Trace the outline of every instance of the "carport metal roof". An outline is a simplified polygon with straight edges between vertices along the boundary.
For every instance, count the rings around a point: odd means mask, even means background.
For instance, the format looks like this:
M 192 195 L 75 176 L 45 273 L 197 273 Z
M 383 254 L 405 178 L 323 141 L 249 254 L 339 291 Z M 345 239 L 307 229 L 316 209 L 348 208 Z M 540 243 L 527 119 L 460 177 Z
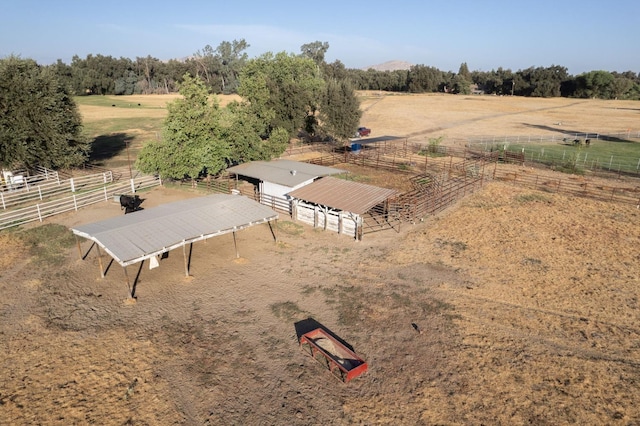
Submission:
M 256 161 L 245 163 L 228 168 L 227 171 L 231 173 L 278 184 L 289 187 L 294 187 L 300 184 L 319 177 L 345 173 L 347 171 L 339 169 L 308 163 L 283 159 L 270 161 Z
M 209 196 L 196 198 L 170 203 L 101 221 L 75 227 L 71 229 L 74 234 L 93 241 L 106 251 L 123 267 L 136 263 L 187 244 L 243 229 L 258 224 L 269 222 L 278 218 L 278 214 L 270 208 L 241 195 L 216 194 Z
M 397 194 L 397 190 L 378 187 L 357 182 L 344 180 L 330 177 L 325 177 L 305 186 L 292 191 L 288 195 L 294 198 L 299 199 L 316 204 L 325 206 L 362 215 L 378 204 Z

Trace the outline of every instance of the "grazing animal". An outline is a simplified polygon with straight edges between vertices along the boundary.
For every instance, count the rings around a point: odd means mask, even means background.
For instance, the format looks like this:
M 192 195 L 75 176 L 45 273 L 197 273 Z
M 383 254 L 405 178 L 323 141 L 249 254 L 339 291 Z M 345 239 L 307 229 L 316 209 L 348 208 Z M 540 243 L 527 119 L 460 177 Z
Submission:
M 126 214 L 134 212 L 140 209 L 140 205 L 143 200 L 137 195 L 130 196 L 128 195 L 121 195 L 120 200 L 121 210 L 124 209 Z

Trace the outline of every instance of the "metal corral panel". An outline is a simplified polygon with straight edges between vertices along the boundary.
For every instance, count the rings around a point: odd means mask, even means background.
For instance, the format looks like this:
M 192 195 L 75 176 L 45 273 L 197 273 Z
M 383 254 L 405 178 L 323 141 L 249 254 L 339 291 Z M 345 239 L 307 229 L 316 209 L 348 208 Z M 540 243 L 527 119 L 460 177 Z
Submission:
M 122 266 L 129 265 L 193 242 L 242 229 L 247 227 L 277 219 L 278 214 L 271 209 L 246 197 L 238 195 L 218 194 L 209 196 L 174 202 L 101 221 L 71 228 L 74 234 L 94 241 L 107 251 Z
M 397 190 L 378 187 L 357 182 L 349 181 L 330 177 L 326 177 L 288 193 L 291 197 L 312 203 L 325 206 L 336 209 L 363 215 L 372 208 L 397 194 Z
M 271 161 L 255 161 L 234 166 L 227 169 L 228 173 L 249 177 L 267 182 L 271 182 L 291 188 L 306 182 L 320 177 L 346 173 L 344 170 L 318 165 L 308 163 L 289 160 L 275 160 Z

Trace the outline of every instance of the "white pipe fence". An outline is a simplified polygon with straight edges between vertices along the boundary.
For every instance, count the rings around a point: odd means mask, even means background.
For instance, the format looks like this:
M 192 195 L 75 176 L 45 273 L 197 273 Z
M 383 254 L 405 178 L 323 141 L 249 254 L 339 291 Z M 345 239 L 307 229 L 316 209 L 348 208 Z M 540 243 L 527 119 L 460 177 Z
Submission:
M 20 188 L 14 190 L 4 191 L 0 191 L 0 204 L 4 210 L 23 204 L 26 204 L 35 201 L 44 201 L 45 199 L 57 197 L 66 193 L 74 193 L 80 190 L 90 190 L 113 182 L 113 175 L 111 171 L 102 173 L 82 176 L 61 180 L 56 175 L 56 180 L 49 180 L 39 184 L 30 186 L 27 184 Z
M 161 181 L 158 177 L 150 176 L 143 176 L 133 179 L 111 184 L 104 183 L 102 187 L 89 190 L 67 196 L 25 207 L 8 211 L 0 214 L 0 230 L 24 224 L 35 221 L 42 221 L 46 218 L 59 214 L 71 211 L 76 211 L 80 208 L 96 203 L 112 199 L 115 195 L 133 193 L 141 189 L 148 188 L 160 185 Z

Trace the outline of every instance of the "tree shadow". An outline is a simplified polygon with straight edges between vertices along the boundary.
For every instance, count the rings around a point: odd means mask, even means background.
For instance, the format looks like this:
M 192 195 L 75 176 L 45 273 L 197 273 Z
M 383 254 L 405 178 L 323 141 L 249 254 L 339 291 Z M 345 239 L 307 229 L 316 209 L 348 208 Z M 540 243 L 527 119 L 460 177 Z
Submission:
M 576 130 L 562 128 L 544 125 L 538 125 L 534 124 L 522 123 L 524 125 L 533 128 L 561 133 L 561 134 L 565 134 L 569 137 L 577 138 L 592 139 L 596 139 L 613 142 L 632 143 L 633 141 L 617 137 L 599 133 L 593 133 Z
M 91 145 L 90 161 L 98 162 L 110 159 L 121 153 L 134 138 L 124 133 L 116 133 L 112 134 L 96 136 Z

